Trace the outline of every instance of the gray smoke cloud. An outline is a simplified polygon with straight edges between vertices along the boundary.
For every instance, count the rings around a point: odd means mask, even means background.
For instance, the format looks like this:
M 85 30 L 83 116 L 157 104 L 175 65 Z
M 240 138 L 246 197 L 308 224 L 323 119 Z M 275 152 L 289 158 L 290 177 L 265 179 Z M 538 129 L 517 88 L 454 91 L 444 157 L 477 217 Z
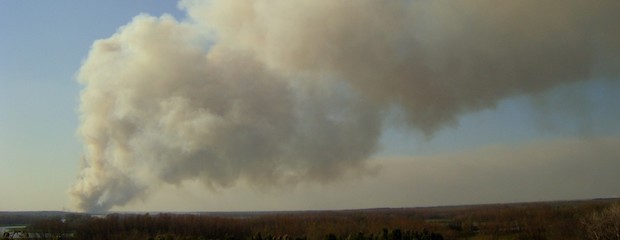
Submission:
M 169 16 L 155 17 L 139 15 L 110 38 L 95 42 L 77 77 L 84 87 L 81 97 L 79 134 L 85 146 L 85 157 L 77 181 L 69 191 L 78 209 L 86 211 L 105 211 L 143 197 L 162 183 L 180 184 L 185 180 L 198 179 L 211 189 L 226 188 L 242 180 L 259 187 L 286 185 L 302 181 L 329 182 L 347 173 L 373 171 L 365 162 L 376 150 L 384 111 L 393 106 L 401 107 L 407 115 L 409 125 L 429 135 L 443 126 L 455 122 L 460 114 L 494 107 L 498 101 L 515 95 L 540 93 L 559 85 L 601 77 L 616 79 L 620 71 L 620 1 L 516 1 L 512 2 L 482 1 L 315 1 L 260 0 L 256 1 L 184 1 L 179 5 L 188 12 L 188 19 L 180 22 Z

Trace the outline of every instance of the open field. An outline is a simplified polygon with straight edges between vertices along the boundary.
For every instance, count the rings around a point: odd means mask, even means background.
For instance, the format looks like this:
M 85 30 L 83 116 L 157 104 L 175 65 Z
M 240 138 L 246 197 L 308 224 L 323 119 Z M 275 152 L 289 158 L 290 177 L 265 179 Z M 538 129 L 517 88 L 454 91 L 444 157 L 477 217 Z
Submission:
M 620 226 L 620 215 L 613 219 L 602 219 L 601 217 L 610 218 L 609 209 L 620 206 L 620 199 L 611 199 L 476 205 L 409 208 L 387 208 L 352 210 L 320 211 L 258 212 L 207 212 L 185 213 L 111 213 L 103 217 L 87 214 L 63 212 L 0 212 L 0 225 L 20 224 L 27 225 L 28 231 L 50 233 L 50 236 L 73 236 L 77 239 L 588 239 L 596 231 L 603 232 L 605 226 Z

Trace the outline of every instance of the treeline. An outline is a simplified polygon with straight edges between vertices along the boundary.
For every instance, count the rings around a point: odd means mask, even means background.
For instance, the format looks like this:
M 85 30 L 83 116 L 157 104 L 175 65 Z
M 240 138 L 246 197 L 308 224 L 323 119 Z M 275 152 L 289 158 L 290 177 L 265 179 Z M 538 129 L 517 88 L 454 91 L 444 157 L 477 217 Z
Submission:
M 56 218 L 67 213 L 62 212 L 50 211 L 33 211 L 31 212 L 0 212 L 0 226 L 11 225 L 28 225 L 35 222 L 51 218 Z
M 272 240 L 290 240 L 323 239 L 334 240 L 347 239 L 370 240 L 423 240 L 444 240 L 443 236 L 439 233 L 424 229 L 412 229 L 404 231 L 399 228 L 391 230 L 384 228 L 377 231 L 371 231 L 363 228 L 376 229 L 376 226 L 369 225 L 380 218 L 356 218 L 348 219 L 347 215 L 323 213 L 311 214 L 287 214 L 265 215 L 250 217 L 219 217 L 189 214 L 143 214 L 139 215 L 127 214 L 110 214 L 102 218 L 82 215 L 74 215 L 63 222 L 58 220 L 50 219 L 38 221 L 29 227 L 29 231 L 51 233 L 51 237 L 69 233 L 77 239 L 151 239 L 155 240 L 192 239 L 233 239 Z
M 357 234 L 350 234 L 346 236 L 337 236 L 333 234 L 328 234 L 324 239 L 331 240 L 390 240 L 444 240 L 444 237 L 439 233 L 431 232 L 426 229 L 419 231 L 401 231 L 401 229 L 395 229 L 391 231 L 384 228 L 381 234 L 371 234 L 367 235 L 361 232 Z M 259 238 L 253 238 L 253 240 L 262 240 Z
M 238 239 L 267 240 L 295 240 L 318 239 L 335 240 L 346 239 L 369 240 L 444 240 L 443 236 L 439 233 L 433 232 L 427 229 L 415 230 L 402 230 L 398 228 L 391 230 L 384 228 L 378 231 L 368 231 L 367 227 L 377 228 L 369 225 L 371 221 L 380 220 L 375 218 L 354 218 L 350 219 L 345 215 L 326 213 L 300 214 L 264 215 L 249 217 L 219 217 L 189 214 L 109 214 L 104 217 L 94 217 L 86 215 L 72 215 L 62 219 L 42 219 L 34 223 L 28 228 L 28 232 L 47 233 L 51 236 L 71 236 L 76 239 L 151 239 L 155 240 L 194 239 Z
M 620 208 L 616 199 L 603 201 L 559 202 L 522 204 L 506 204 L 471 206 L 427 208 L 305 212 L 289 212 L 225 215 L 183 214 L 111 214 L 101 217 L 79 214 L 66 215 L 61 217 L 41 219 L 31 224 L 28 231 L 43 233 L 50 233 L 50 236 L 71 236 L 76 239 L 153 239 L 164 240 L 183 239 L 298 240 L 315 239 L 340 240 L 390 240 L 417 239 L 421 240 L 454 239 L 595 239 L 603 234 L 620 234 Z

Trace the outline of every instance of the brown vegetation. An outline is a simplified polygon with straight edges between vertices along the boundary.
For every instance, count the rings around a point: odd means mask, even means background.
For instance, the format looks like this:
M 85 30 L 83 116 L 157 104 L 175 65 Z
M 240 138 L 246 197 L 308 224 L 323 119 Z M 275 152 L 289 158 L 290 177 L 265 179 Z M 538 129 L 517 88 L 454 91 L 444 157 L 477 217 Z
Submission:
M 34 232 L 52 233 L 51 236 L 73 236 L 78 239 L 251 239 L 256 240 L 279 239 L 360 239 L 394 240 L 401 239 L 585 239 L 618 239 L 620 226 L 620 200 L 616 199 L 604 200 L 487 205 L 446 207 L 328 211 L 208 214 L 109 214 L 103 218 L 82 214 L 65 215 L 64 223 L 57 218 L 40 219 L 31 224 L 29 229 Z
M 593 212 L 592 214 L 588 216 L 583 219 L 583 223 L 585 226 L 586 233 L 589 238 L 593 240 L 620 240 L 620 204 L 617 203 L 602 211 Z

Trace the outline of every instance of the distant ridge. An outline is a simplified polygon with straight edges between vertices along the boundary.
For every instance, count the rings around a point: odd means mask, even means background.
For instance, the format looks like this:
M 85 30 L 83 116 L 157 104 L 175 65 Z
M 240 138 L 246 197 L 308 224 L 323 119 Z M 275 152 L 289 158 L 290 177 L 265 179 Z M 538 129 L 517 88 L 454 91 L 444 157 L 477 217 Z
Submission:
M 414 210 L 433 209 L 437 210 L 444 209 L 448 210 L 451 209 L 468 208 L 492 206 L 509 206 L 532 205 L 542 204 L 545 205 L 566 205 L 593 202 L 620 202 L 620 197 L 602 197 L 600 198 L 565 200 L 533 201 L 522 202 L 486 203 L 455 205 L 419 206 L 411 207 L 383 207 L 371 208 L 349 209 L 331 209 L 309 210 L 276 210 L 254 211 L 181 211 L 177 212 L 171 211 L 112 211 L 105 213 L 89 213 L 65 211 L 0 211 L 0 216 L 5 215 L 40 216 L 61 216 L 69 214 L 100 216 L 104 216 L 110 214 L 127 214 L 131 215 L 142 214 L 181 214 L 200 215 L 222 217 L 248 217 L 265 215 L 311 213 L 364 212 L 377 212 L 407 210 Z

